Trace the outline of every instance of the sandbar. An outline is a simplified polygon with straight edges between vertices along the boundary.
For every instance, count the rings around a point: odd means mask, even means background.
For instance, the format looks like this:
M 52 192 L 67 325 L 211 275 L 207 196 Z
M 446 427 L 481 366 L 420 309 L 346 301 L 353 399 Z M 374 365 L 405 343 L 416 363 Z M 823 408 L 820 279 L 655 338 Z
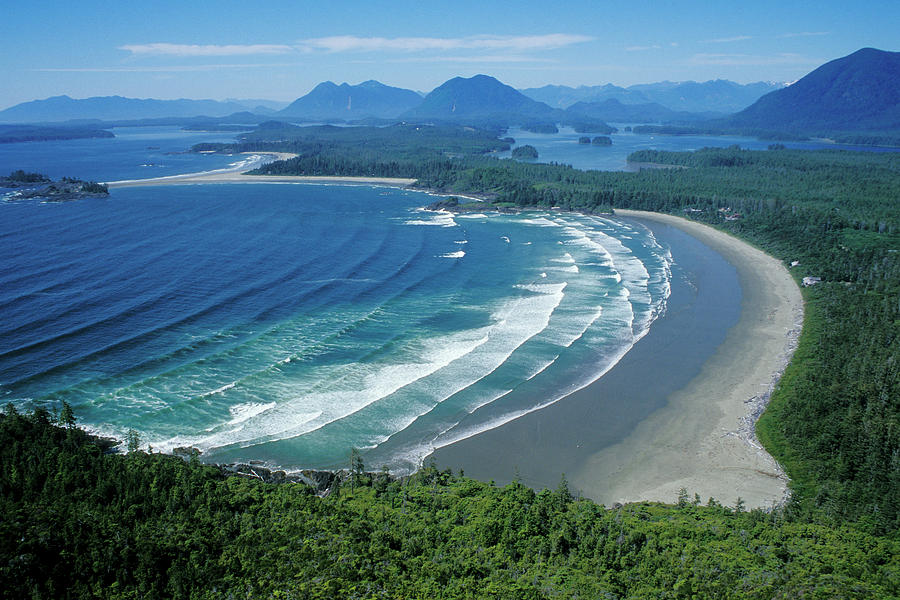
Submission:
M 286 153 L 277 153 L 261 152 L 259 153 L 243 153 L 260 157 L 251 164 L 243 164 L 239 167 L 219 169 L 212 171 L 169 176 L 154 178 L 105 182 L 110 189 L 130 187 L 227 183 L 310 183 L 315 184 L 407 187 L 415 183 L 416 179 L 379 177 L 335 176 L 295 176 L 273 175 L 249 175 L 244 173 L 273 160 L 284 160 L 297 155 Z

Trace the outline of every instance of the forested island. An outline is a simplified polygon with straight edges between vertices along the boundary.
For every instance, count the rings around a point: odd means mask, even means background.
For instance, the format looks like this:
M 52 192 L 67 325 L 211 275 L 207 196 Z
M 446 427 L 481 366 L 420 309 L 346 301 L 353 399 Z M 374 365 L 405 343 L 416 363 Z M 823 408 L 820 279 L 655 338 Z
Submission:
M 95 127 L 56 125 L 51 126 L 31 125 L 0 125 L 0 143 L 14 143 L 36 141 L 44 141 L 95 138 L 114 138 L 114 134 L 108 130 Z
M 513 149 L 511 154 L 512 158 L 516 159 L 535 160 L 540 156 L 538 152 L 532 145 L 523 145 Z

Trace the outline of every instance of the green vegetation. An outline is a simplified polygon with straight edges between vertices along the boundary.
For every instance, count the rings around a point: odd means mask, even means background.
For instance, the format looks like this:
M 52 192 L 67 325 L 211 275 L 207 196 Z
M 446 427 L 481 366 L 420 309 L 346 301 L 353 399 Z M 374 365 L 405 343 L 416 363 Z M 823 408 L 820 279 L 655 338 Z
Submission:
M 39 141 L 61 140 L 91 138 L 110 138 L 115 137 L 112 132 L 94 127 L 56 126 L 21 125 L 0 125 L 0 143 L 11 143 Z
M 105 454 L 102 444 L 74 426 L 74 416 L 59 426 L 45 409 L 25 416 L 8 407 L 0 422 L 0 587 L 9 598 L 504 598 L 774 598 L 887 598 L 900 584 L 897 542 L 844 526 L 829 527 L 793 520 L 783 510 L 770 513 L 727 508 L 712 500 L 704 507 L 683 492 L 674 506 L 644 503 L 609 509 L 571 496 L 563 479 L 556 490 L 537 493 L 517 483 L 501 488 L 426 466 L 413 477 L 396 480 L 385 474 L 365 473 L 357 452 L 343 486 L 324 499 L 302 484 L 267 484 L 258 480 L 226 476 L 217 468 L 167 455 L 143 453 Z
M 517 159 L 533 160 L 539 157 L 538 151 L 534 147 L 530 145 L 523 145 L 513 149 L 511 154 L 512 158 Z
M 92 196 L 108 196 L 108 186 L 97 182 L 86 182 L 76 178 L 64 177 L 56 182 L 52 182 L 50 178 L 38 173 L 27 173 L 21 170 L 11 172 L 9 176 L 0 177 L 0 187 L 25 188 L 12 194 L 9 198 L 18 200 L 36 198 L 41 198 L 53 201 L 61 201 L 72 200 Z
M 495 132 L 461 127 L 305 128 L 269 123 L 234 144 L 201 149 L 295 151 L 300 157 L 267 165 L 257 173 L 402 176 L 416 178 L 422 188 L 487 197 L 499 208 L 560 208 L 598 214 L 620 207 L 685 215 L 736 234 L 790 264 L 795 277 L 816 276 L 823 282 L 804 290 L 808 311 L 799 347 L 758 427 L 759 438 L 792 476 L 792 500 L 770 512 L 727 509 L 713 500 L 690 502 L 686 489 L 675 506 L 643 503 L 607 510 L 589 501 L 571 498 L 566 487 L 537 493 L 515 483 L 502 489 L 429 467 L 404 480 L 364 472 L 362 454 L 352 450 L 342 486 L 325 499 L 301 484 L 275 485 L 234 477 L 196 461 L 140 452 L 141 439 L 129 435 L 127 455 L 104 455 L 102 445 L 74 427 L 74 415 L 63 405 L 57 428 L 45 409 L 25 417 L 8 408 L 0 423 L 0 585 L 12 597 L 461 597 L 663 597 L 770 598 L 892 597 L 900 587 L 900 418 L 900 154 L 789 150 L 775 143 L 770 150 L 706 149 L 691 153 L 639 151 L 630 160 L 673 167 L 632 173 L 580 171 L 566 166 L 496 159 L 487 155 L 509 147 Z M 467 205 L 452 197 L 444 207 L 464 211 Z

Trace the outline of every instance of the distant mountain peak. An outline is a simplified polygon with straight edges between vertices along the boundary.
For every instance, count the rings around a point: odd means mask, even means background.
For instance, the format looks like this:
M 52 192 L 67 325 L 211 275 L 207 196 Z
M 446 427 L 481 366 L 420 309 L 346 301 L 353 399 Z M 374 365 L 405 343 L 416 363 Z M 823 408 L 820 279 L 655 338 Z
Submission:
M 411 119 L 467 121 L 472 122 L 499 119 L 503 123 L 537 119 L 551 119 L 555 111 L 548 105 L 531 99 L 520 92 L 489 75 L 478 74 L 468 78 L 455 77 L 445 82 L 426 95 L 420 105 L 404 114 L 404 118 Z
M 296 100 L 277 114 L 296 119 L 316 120 L 376 118 L 394 118 L 421 102 L 421 96 L 414 91 L 388 86 L 375 80 L 369 80 L 353 86 L 345 82 L 338 85 L 330 81 L 322 82 L 306 95 Z

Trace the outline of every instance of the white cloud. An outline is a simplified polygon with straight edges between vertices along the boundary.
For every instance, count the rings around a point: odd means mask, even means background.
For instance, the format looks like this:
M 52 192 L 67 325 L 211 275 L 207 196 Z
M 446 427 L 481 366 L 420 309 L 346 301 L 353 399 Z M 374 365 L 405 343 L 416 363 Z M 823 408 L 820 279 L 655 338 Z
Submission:
M 638 45 L 625 47 L 625 50 L 629 52 L 644 51 L 656 49 L 660 49 L 662 47 L 657 44 L 653 45 L 649 45 L 643 46 Z
M 294 51 L 293 47 L 287 45 L 265 44 L 241 45 L 196 45 L 161 43 L 125 45 L 118 48 L 136 55 L 158 55 L 192 57 L 201 56 L 227 56 L 273 54 L 286 54 Z
M 701 43 L 729 43 L 733 42 L 744 41 L 752 39 L 752 36 L 742 35 L 737 36 L 727 37 L 704 40 L 701 41 Z
M 795 32 L 793 33 L 786 33 L 777 37 L 782 38 L 807 37 L 817 36 L 821 36 L 830 35 L 831 32 Z
M 314 51 L 339 52 L 369 52 L 378 51 L 411 52 L 434 50 L 457 50 L 464 49 L 489 50 L 527 51 L 555 49 L 574 44 L 592 41 L 593 37 L 571 34 L 548 34 L 532 36 L 474 36 L 458 38 L 410 37 L 393 38 L 344 36 L 335 36 L 300 40 L 296 47 L 300 50 L 310 52 Z

